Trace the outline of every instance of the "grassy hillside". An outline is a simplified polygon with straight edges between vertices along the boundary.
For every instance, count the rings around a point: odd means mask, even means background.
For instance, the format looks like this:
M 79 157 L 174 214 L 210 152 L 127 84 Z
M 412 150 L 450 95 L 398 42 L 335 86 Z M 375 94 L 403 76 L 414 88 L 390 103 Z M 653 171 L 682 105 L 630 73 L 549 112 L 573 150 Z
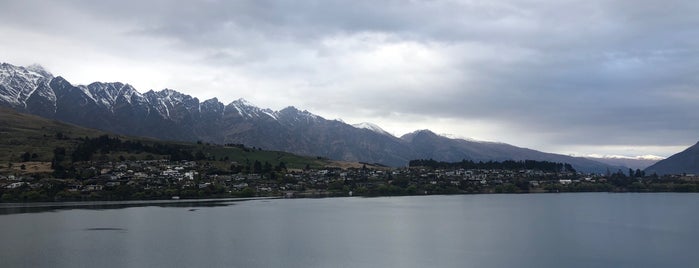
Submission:
M 196 156 L 197 160 L 209 162 L 213 166 L 223 169 L 228 169 L 233 165 L 247 166 L 257 161 L 275 166 L 282 162 L 289 168 L 294 168 L 336 166 L 342 164 L 322 159 L 299 156 L 284 152 L 268 151 L 245 147 L 241 145 L 227 146 L 202 143 L 190 143 L 159 141 L 147 138 L 129 137 L 110 134 L 102 131 L 85 128 L 18 112 L 5 108 L 0 108 L 0 172 L 7 172 L 8 168 L 15 172 L 26 173 L 49 172 L 57 148 L 64 148 L 66 157 L 61 161 L 68 162 L 75 161 L 73 153 L 79 148 L 85 149 L 86 145 L 105 135 L 113 140 L 117 140 L 121 143 L 136 143 L 146 148 L 167 148 L 179 151 L 187 155 Z M 102 147 L 92 148 L 87 159 L 97 161 L 168 159 L 171 155 L 155 152 L 149 149 L 131 150 L 115 147 L 108 150 Z
M 99 131 L 80 127 L 27 114 L 19 113 L 10 109 L 4 108 L 0 108 L 0 165 L 5 165 L 9 162 L 21 162 L 27 159 L 23 159 L 22 155 L 26 153 L 30 154 L 30 161 L 45 162 L 52 161 L 54 147 L 73 148 L 77 143 L 76 137 L 96 137 L 107 133 Z

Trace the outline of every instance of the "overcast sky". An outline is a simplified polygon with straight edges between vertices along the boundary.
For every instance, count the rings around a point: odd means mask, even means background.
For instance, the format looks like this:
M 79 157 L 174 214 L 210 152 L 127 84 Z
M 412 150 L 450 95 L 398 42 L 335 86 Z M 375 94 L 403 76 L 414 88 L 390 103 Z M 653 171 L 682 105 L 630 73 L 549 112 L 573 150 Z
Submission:
M 696 143 L 699 137 L 699 1 L 645 0 L 616 1 L 576 0 L 526 1 L 331 1 L 265 1 L 186 1 L 0 0 L 0 61 L 18 65 L 39 64 L 76 85 L 97 81 L 130 83 L 141 92 L 171 88 L 204 100 L 217 96 L 225 104 L 242 97 L 258 106 L 278 110 L 291 105 L 330 119 L 340 118 L 348 123 L 373 122 L 397 136 L 419 129 L 490 141 L 499 141 L 533 149 L 568 154 L 660 155 L 666 157 Z

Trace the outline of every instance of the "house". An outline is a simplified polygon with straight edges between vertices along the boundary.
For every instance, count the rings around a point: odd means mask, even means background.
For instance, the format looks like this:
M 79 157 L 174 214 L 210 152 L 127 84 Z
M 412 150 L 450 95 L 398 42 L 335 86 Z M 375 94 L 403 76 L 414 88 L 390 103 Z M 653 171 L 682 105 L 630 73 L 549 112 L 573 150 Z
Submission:
M 179 175 L 179 172 L 175 170 L 170 169 L 166 169 L 168 170 L 162 171 L 161 175 L 163 176 L 172 177 Z
M 85 191 L 99 191 L 103 190 L 103 185 L 87 185 L 82 189 Z
M 14 182 L 16 183 L 12 183 L 5 187 L 5 188 L 10 189 L 15 189 L 20 187 L 26 184 L 26 182 Z

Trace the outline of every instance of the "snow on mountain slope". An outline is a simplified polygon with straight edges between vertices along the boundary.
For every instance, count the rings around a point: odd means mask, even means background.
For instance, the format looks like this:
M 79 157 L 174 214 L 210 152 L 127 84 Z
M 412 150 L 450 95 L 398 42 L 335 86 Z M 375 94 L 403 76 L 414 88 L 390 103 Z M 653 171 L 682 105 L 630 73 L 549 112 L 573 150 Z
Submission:
M 85 87 L 89 96 L 98 104 L 111 110 L 121 101 L 130 104 L 134 101 L 141 103 L 146 102 L 145 97 L 134 89 L 131 85 L 117 82 L 113 83 L 108 83 L 94 82 Z
M 375 124 L 367 122 L 361 122 L 363 123 L 353 124 L 352 126 L 359 129 L 365 129 L 381 134 L 386 135 L 393 136 L 393 135 L 382 129 L 382 128 Z
M 185 111 L 189 113 L 198 113 L 202 110 L 198 99 L 171 89 L 165 89 L 160 91 L 155 91 L 151 90 L 142 95 L 147 101 L 149 106 L 159 113 L 164 118 L 169 119 L 173 117 L 178 109 L 184 109 L 183 112 Z
M 26 108 L 26 102 L 35 92 L 43 95 L 46 97 L 55 99 L 55 96 L 43 90 L 36 92 L 37 89 L 48 88 L 48 83 L 54 77 L 39 65 L 34 65 L 27 67 L 16 66 L 2 62 L 0 65 L 0 99 L 11 106 L 16 107 L 21 107 Z
M 594 154 L 585 156 L 585 158 L 604 163 L 612 165 L 621 166 L 627 167 L 633 169 L 644 169 L 664 159 L 665 158 L 653 155 L 647 155 L 631 157 L 627 156 L 615 155 L 601 155 Z
M 278 120 L 279 113 L 270 109 L 262 109 L 258 107 L 246 100 L 242 98 L 234 101 L 229 104 L 229 106 L 235 109 L 242 117 L 247 119 L 262 118 L 270 118 L 274 120 Z
M 225 110 L 225 106 L 216 98 L 206 100 L 200 104 L 200 112 L 205 113 L 210 113 L 214 114 L 223 115 L 223 114 Z
M 280 124 L 281 123 L 288 125 L 295 125 L 301 123 L 316 123 L 325 121 L 326 120 L 322 117 L 314 114 L 305 110 L 300 110 L 292 106 L 290 106 L 283 109 L 278 112 Z
M 590 154 L 583 157 L 593 158 L 597 158 L 616 159 L 621 159 L 642 160 L 652 160 L 659 161 L 665 159 L 664 157 L 653 155 L 632 156 L 614 155 L 608 155 Z

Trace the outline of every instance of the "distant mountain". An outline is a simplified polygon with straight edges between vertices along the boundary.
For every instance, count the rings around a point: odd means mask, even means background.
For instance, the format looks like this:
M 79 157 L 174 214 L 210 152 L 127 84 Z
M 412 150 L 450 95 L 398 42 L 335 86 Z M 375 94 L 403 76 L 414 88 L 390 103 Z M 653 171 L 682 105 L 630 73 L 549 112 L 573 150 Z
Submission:
M 478 161 L 531 160 L 568 163 L 578 170 L 590 172 L 604 172 L 608 169 L 615 170 L 623 167 L 608 165 L 580 157 L 574 157 L 558 154 L 546 153 L 530 149 L 518 147 L 504 143 L 486 142 L 481 142 L 459 139 L 452 139 L 438 135 L 428 130 L 421 130 L 404 135 L 401 138 L 410 144 L 416 151 L 420 152 L 423 158 L 430 158 L 442 161 L 459 161 L 463 159 L 468 160 Z
M 690 147 L 685 150 L 660 161 L 653 165 L 645 169 L 646 174 L 658 173 L 658 175 L 671 174 L 681 174 L 686 173 L 699 174 L 699 141 L 698 143 Z
M 631 157 L 619 156 L 586 156 L 585 158 L 595 161 L 611 165 L 618 166 L 622 166 L 633 169 L 640 169 L 642 170 L 656 163 L 664 158 L 656 156 L 648 155 L 646 156 Z
M 406 166 L 409 160 L 430 158 L 441 161 L 460 161 L 464 159 L 479 161 L 498 160 L 534 160 L 571 163 L 579 171 L 603 172 L 614 167 L 586 159 L 542 152 L 501 143 L 483 142 L 452 139 L 437 135 L 427 130 L 411 133 L 399 138 L 370 123 L 350 125 L 338 120 L 328 120 L 304 110 L 288 107 L 278 111 L 260 108 L 242 99 L 237 100 L 225 105 L 215 98 L 203 101 L 191 96 L 169 89 L 140 93 L 128 84 L 96 82 L 88 85 L 73 85 L 60 76 L 55 77 L 39 66 L 24 67 L 3 63 L 0 66 L 0 106 L 10 107 L 18 111 L 30 113 L 79 125 L 127 135 L 143 136 L 169 140 L 193 141 L 200 140 L 217 143 L 235 143 L 267 149 L 340 160 L 378 163 L 393 166 Z

